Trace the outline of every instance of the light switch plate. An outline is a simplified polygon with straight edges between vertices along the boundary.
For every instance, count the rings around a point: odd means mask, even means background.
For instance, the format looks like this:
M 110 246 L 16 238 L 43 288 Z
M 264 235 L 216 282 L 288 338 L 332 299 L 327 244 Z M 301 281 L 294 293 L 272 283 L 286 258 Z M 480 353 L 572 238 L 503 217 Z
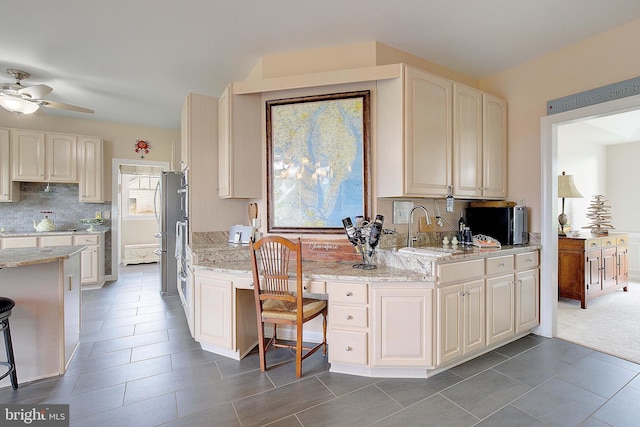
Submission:
M 392 224 L 409 224 L 409 218 L 410 212 L 414 205 L 414 202 L 400 201 L 393 201 L 393 217 Z

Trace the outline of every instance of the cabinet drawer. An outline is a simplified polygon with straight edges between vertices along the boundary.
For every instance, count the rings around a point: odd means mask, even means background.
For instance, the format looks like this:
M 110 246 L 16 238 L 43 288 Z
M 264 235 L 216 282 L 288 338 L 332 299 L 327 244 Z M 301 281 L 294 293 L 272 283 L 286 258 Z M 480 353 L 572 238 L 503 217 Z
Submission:
M 1 239 L 3 249 L 14 248 L 34 248 L 38 246 L 37 237 L 33 236 L 34 237 L 9 237 Z
M 368 310 L 366 306 L 329 305 L 329 310 L 330 312 L 329 317 L 331 324 L 346 327 L 357 327 L 366 328 L 368 325 L 368 315 L 367 317 Z
M 602 242 L 601 238 L 590 238 L 585 240 L 585 249 L 590 249 L 599 248 L 602 246 Z
M 367 365 L 367 333 L 358 331 L 332 330 L 329 349 L 331 362 Z
M 302 283 L 303 289 L 303 293 L 320 294 L 326 294 L 326 285 L 324 281 L 318 281 L 307 279 L 303 279 Z M 296 291 L 296 280 L 290 280 L 288 285 L 290 293 Z
M 79 236 L 73 236 L 73 241 L 74 245 L 97 245 L 99 242 L 99 236 L 97 235 L 83 235 Z
M 40 238 L 41 246 L 45 247 L 50 246 L 68 246 L 72 245 L 72 235 L 60 235 L 58 236 L 44 236 Z
M 367 304 L 367 283 L 358 284 L 360 283 L 342 283 L 338 282 L 331 284 L 330 297 L 332 303 L 361 304 Z
M 438 273 L 437 274 L 438 280 L 440 284 L 460 282 L 484 276 L 484 270 L 485 264 L 483 259 L 474 260 L 445 264 L 440 264 L 437 268 Z
M 615 246 L 617 242 L 617 238 L 614 236 L 601 237 L 602 247 Z
M 624 236 L 617 236 L 616 239 L 616 245 L 626 245 L 628 242 L 628 236 L 626 235 L 622 235 Z
M 513 255 L 507 255 L 509 256 L 504 256 L 488 258 L 486 260 L 486 271 L 487 275 L 491 275 L 500 274 L 513 271 L 514 267 L 514 259 Z
M 539 259 L 538 250 L 533 252 L 529 252 L 515 255 L 515 259 L 516 269 L 520 270 L 525 269 L 537 267 L 539 263 Z

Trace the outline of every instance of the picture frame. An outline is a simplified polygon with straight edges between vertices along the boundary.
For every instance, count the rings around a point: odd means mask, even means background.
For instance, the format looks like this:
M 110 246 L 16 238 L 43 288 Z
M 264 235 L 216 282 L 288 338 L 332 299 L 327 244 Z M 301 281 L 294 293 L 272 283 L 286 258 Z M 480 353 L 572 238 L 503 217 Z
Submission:
M 267 231 L 283 233 L 343 233 L 342 218 L 360 215 L 369 218 L 368 182 L 369 178 L 370 91 L 359 91 L 316 95 L 266 101 L 267 187 Z

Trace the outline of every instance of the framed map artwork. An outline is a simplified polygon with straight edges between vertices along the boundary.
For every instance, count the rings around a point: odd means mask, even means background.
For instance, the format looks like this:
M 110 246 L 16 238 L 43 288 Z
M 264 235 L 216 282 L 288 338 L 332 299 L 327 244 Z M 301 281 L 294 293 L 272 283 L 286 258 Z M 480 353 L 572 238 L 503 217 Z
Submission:
M 368 190 L 369 91 L 351 92 L 266 101 L 267 177 L 267 208 L 268 232 L 317 233 L 343 233 L 342 218 L 361 215 L 368 218 Z

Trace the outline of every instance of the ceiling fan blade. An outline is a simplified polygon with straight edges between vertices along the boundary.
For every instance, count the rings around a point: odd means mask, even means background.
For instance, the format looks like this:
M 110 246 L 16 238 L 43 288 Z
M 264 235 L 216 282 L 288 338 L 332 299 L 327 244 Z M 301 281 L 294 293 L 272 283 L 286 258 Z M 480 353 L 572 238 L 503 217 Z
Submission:
M 38 84 L 40 85 L 31 86 L 23 88 L 18 91 L 20 93 L 29 95 L 33 99 L 39 99 L 44 97 L 53 91 L 52 87 L 42 84 Z
M 87 113 L 94 113 L 95 111 L 90 109 L 69 104 L 62 103 L 54 101 L 44 100 L 37 100 L 38 103 L 46 107 L 66 110 L 71 111 Z

